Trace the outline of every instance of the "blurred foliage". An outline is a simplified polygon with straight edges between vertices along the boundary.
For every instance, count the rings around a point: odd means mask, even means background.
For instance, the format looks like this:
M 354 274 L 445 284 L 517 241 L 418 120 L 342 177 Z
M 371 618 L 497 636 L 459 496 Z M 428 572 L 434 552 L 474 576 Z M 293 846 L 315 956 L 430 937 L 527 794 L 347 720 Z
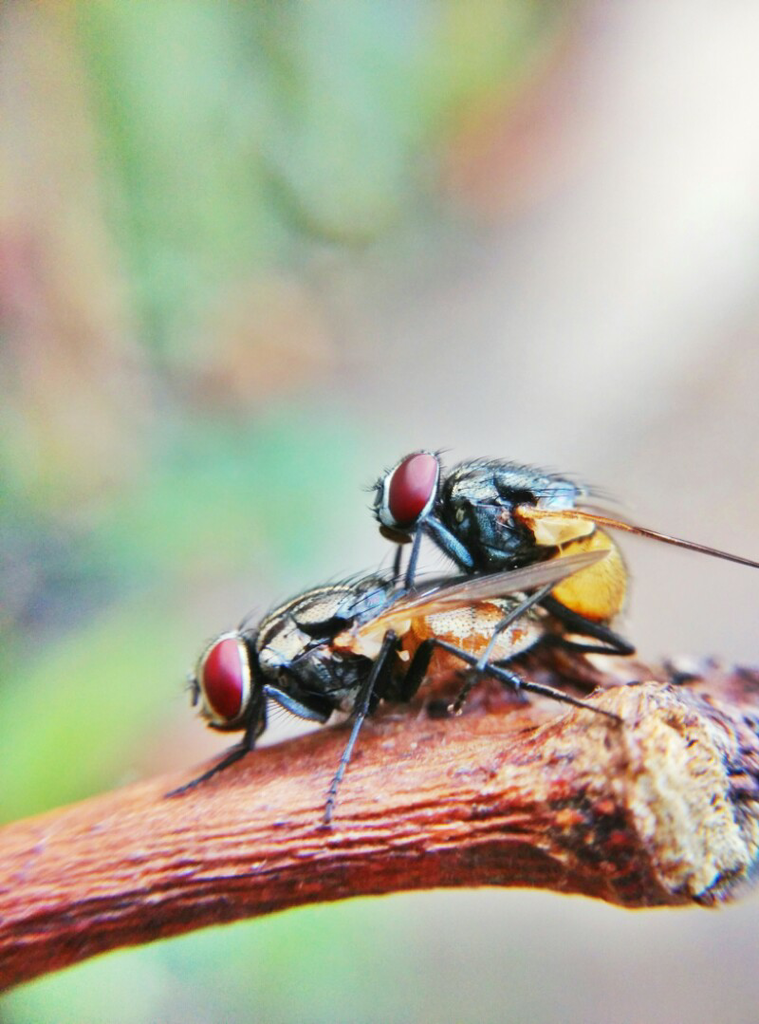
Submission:
M 217 928 L 119 955 L 109 955 L 12 993 L 4 1003 L 13 1020 L 55 1020 L 57 1024 L 85 1024 L 96 1021 L 124 1024 L 161 1020 L 162 1024 L 190 1024 L 201 1021 L 357 1021 L 381 1020 L 382 1008 L 393 1017 L 394 1003 L 385 978 L 374 970 L 373 944 L 365 933 L 365 901 L 354 901 L 331 908 L 330 915 L 315 907 L 297 911 L 297 929 L 291 913 L 264 918 L 253 927 L 243 924 Z M 373 941 L 389 945 L 392 939 L 393 913 L 389 906 L 376 917 Z M 282 985 L 295 963 L 309 965 L 292 985 Z M 394 956 L 396 976 L 408 975 L 399 950 Z M 133 985 L 135 975 L 141 977 L 140 986 Z
M 332 556 L 336 573 L 364 567 L 338 563 L 340 510 L 363 507 L 355 452 L 377 446 L 376 431 L 333 406 L 333 383 L 356 354 L 340 343 L 339 317 L 329 285 L 378 252 L 400 261 L 405 237 L 423 238 L 456 212 L 457 196 L 445 180 L 444 162 L 485 110 L 507 111 L 552 58 L 574 5 L 551 0 L 424 0 L 222 3 L 165 1 L 147 4 L 106 1 L 40 5 L 21 2 L 0 7 L 0 650 L 0 720 L 4 723 L 1 815 L 5 820 L 96 791 L 125 777 L 136 750 L 158 749 L 176 707 L 177 686 L 198 644 L 198 622 L 210 620 L 204 602 L 226 578 L 251 578 L 250 593 L 264 580 L 316 581 L 312 574 Z M 10 999 L 4 1020 L 157 1020 L 149 995 L 164 969 L 149 950 L 131 956 L 128 976 L 113 957 L 82 969 L 90 1016 L 75 971 Z M 298 915 L 297 941 L 286 916 L 254 932 L 215 933 L 175 947 L 187 970 L 218 970 L 220 959 L 204 951 L 247 935 L 229 960 L 230 1008 L 224 1019 L 249 1019 L 235 979 L 254 960 L 261 985 L 301 943 L 305 957 L 311 920 L 329 928 L 316 913 Z M 120 993 L 144 994 L 144 1014 L 113 1010 Z
M 435 155 L 463 125 L 474 107 L 494 89 L 505 90 L 520 77 L 558 18 L 556 3 L 445 2 L 284 2 L 220 5 L 168 2 L 154 5 L 76 4 L 75 28 L 96 84 L 94 100 L 107 160 L 116 178 L 121 201 L 110 209 L 120 215 L 113 227 L 129 262 L 138 302 L 150 329 L 145 339 L 160 349 L 185 351 L 188 331 L 207 315 L 208 298 L 254 268 L 298 260 L 318 241 L 359 248 L 424 217 L 434 199 Z
M 84 795 L 120 780 L 135 743 L 157 735 L 168 711 L 175 714 L 179 683 L 204 637 L 191 636 L 182 620 L 188 605 L 179 595 L 240 572 L 241 564 L 276 570 L 289 578 L 310 561 L 331 502 L 342 500 L 343 469 L 327 491 L 319 485 L 334 472 L 328 463 L 338 455 L 348 462 L 341 428 L 322 414 L 318 433 L 303 412 L 286 407 L 256 424 L 255 431 L 234 429 L 217 421 L 189 428 L 166 453 L 150 485 L 129 493 L 121 504 L 86 530 L 75 533 L 67 555 L 80 550 L 83 560 L 74 567 L 56 552 L 62 564 L 61 576 L 44 575 L 51 563 L 45 549 L 36 552 L 37 587 L 58 612 L 56 635 L 40 646 L 33 638 L 44 631 L 48 608 L 39 606 L 34 584 L 22 628 L 11 631 L 4 649 L 7 672 L 17 671 L 21 685 L 0 688 L 0 720 L 14 725 L 4 746 L 2 818 L 6 820 Z M 73 590 L 79 606 L 73 613 L 66 606 Z M 309 494 L 308 516 L 304 516 L 302 494 Z M 76 620 L 62 629 L 64 613 Z M 66 757 L 67 771 L 60 772 L 60 757 Z M 65 754 L 76 741 L 76 757 Z

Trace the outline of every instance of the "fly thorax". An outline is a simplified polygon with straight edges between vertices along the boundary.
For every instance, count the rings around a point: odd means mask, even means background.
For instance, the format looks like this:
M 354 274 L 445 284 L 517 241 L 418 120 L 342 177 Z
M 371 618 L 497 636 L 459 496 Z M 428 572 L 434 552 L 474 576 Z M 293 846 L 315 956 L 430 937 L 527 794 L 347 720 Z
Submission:
M 269 676 L 277 674 L 282 665 L 288 665 L 304 654 L 313 641 L 308 635 L 301 631 L 293 620 L 289 618 L 283 618 L 278 624 L 276 629 L 270 630 L 265 637 L 260 637 L 257 653 L 259 663 L 263 672 Z
M 447 481 L 441 507 L 441 516 L 449 530 L 463 543 L 474 559 L 475 565 L 488 571 L 504 567 L 513 567 L 521 563 L 534 544 L 530 533 L 520 522 L 516 522 L 511 515 L 513 504 L 510 491 L 499 484 L 492 467 L 483 465 L 453 474 Z M 525 491 L 518 491 L 520 498 L 524 501 Z

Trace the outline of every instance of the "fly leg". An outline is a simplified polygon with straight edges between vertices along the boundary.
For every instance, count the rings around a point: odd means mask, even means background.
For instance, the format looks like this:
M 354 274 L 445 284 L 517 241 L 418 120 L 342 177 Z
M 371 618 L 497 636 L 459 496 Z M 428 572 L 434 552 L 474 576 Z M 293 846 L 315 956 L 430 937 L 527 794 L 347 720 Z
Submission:
M 543 607 L 571 630 L 581 635 L 600 641 L 598 645 L 586 645 L 558 637 L 546 636 L 545 641 L 567 649 L 587 653 L 617 654 L 624 657 L 635 654 L 635 647 L 623 638 L 602 624 L 590 620 L 581 614 L 570 609 L 553 597 L 547 595 L 542 602 Z
M 619 716 L 574 697 L 564 691 L 542 684 L 527 680 L 497 663 L 489 662 L 485 666 L 484 675 L 492 676 L 516 692 L 525 691 L 549 697 L 559 702 L 566 703 L 600 714 L 618 723 L 623 722 Z M 455 656 L 474 669 L 479 669 L 479 658 L 445 641 L 435 638 L 431 638 L 425 642 L 431 649 L 437 647 Z
M 423 533 L 421 529 L 417 529 L 414 534 L 411 546 L 411 549 L 406 569 L 404 583 L 404 588 L 406 591 L 411 590 L 413 586 Z M 399 566 L 400 564 L 400 545 L 397 560 Z
M 234 747 L 215 765 L 195 779 L 169 792 L 166 796 L 171 797 L 177 796 L 195 788 L 239 760 L 254 748 L 256 740 L 263 730 L 266 722 L 266 703 L 264 699 L 256 705 L 248 723 L 243 738 L 239 744 Z
M 470 573 L 474 571 L 474 561 L 464 545 L 440 523 L 434 516 L 423 520 L 414 534 L 410 555 L 406 570 L 404 586 L 407 591 L 413 588 L 421 543 L 424 532 L 428 534 L 434 544 L 450 557 L 463 572 Z M 400 556 L 397 554 L 398 564 L 400 564 Z
M 408 703 L 414 697 L 426 676 L 430 661 L 436 645 L 436 640 L 432 638 L 421 642 L 415 652 L 399 686 L 399 701 Z
M 397 636 L 392 630 L 385 634 L 379 654 L 360 690 L 353 711 L 353 724 L 349 738 L 328 791 L 323 820 L 324 825 L 330 825 L 335 807 L 337 792 L 348 766 L 357 737 L 372 704 L 372 698 L 379 688 L 378 684 L 390 668 L 391 658 L 397 643 Z
M 401 577 L 402 554 L 404 545 L 398 543 L 395 553 L 392 572 L 394 581 L 399 581 Z

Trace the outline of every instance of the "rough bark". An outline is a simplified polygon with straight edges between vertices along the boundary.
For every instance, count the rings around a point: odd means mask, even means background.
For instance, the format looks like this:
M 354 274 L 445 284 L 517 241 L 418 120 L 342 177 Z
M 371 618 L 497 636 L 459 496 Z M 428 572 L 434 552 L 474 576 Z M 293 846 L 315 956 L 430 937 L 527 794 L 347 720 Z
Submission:
M 445 886 L 530 886 L 589 895 L 628 907 L 715 905 L 733 896 L 755 871 L 759 846 L 759 673 L 708 667 L 699 679 L 686 681 L 621 661 L 617 670 L 592 679 L 603 684 L 591 701 L 623 718 L 620 726 L 604 716 L 544 700 L 520 702 L 483 683 L 461 717 L 432 717 L 422 705 L 387 708 L 366 724 L 340 792 L 332 828 L 321 825 L 325 795 L 346 739 L 346 728 L 335 727 L 255 752 L 197 789 L 172 799 L 164 794 L 196 773 L 157 778 L 0 829 L 0 983 L 7 986 L 112 949 L 298 905 L 369 894 Z M 540 669 L 546 682 L 560 684 L 554 669 Z M 636 677 L 646 682 L 621 686 L 620 680 Z

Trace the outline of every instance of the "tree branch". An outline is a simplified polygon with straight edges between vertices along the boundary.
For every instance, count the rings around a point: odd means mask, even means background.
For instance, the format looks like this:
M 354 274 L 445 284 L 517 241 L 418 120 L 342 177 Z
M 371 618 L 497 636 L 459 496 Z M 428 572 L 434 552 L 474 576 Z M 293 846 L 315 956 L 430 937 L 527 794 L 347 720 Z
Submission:
M 605 675 L 593 703 L 622 717 L 622 726 L 603 716 L 538 699 L 524 704 L 483 683 L 460 718 L 433 718 L 419 706 L 387 708 L 366 725 L 342 787 L 332 828 L 321 825 L 325 795 L 347 736 L 345 728 L 331 728 L 255 752 L 195 791 L 167 800 L 166 792 L 196 774 L 158 778 L 0 829 L 0 983 L 8 986 L 112 949 L 298 905 L 361 895 L 444 886 L 521 885 L 585 894 L 628 907 L 718 903 L 733 896 L 755 871 L 759 846 L 759 673 L 709 669 L 703 679 L 677 685 L 663 683 L 655 671 L 619 662 L 621 676 Z M 554 686 L 569 683 L 542 667 L 542 679 Z M 649 683 L 618 685 L 635 674 Z

